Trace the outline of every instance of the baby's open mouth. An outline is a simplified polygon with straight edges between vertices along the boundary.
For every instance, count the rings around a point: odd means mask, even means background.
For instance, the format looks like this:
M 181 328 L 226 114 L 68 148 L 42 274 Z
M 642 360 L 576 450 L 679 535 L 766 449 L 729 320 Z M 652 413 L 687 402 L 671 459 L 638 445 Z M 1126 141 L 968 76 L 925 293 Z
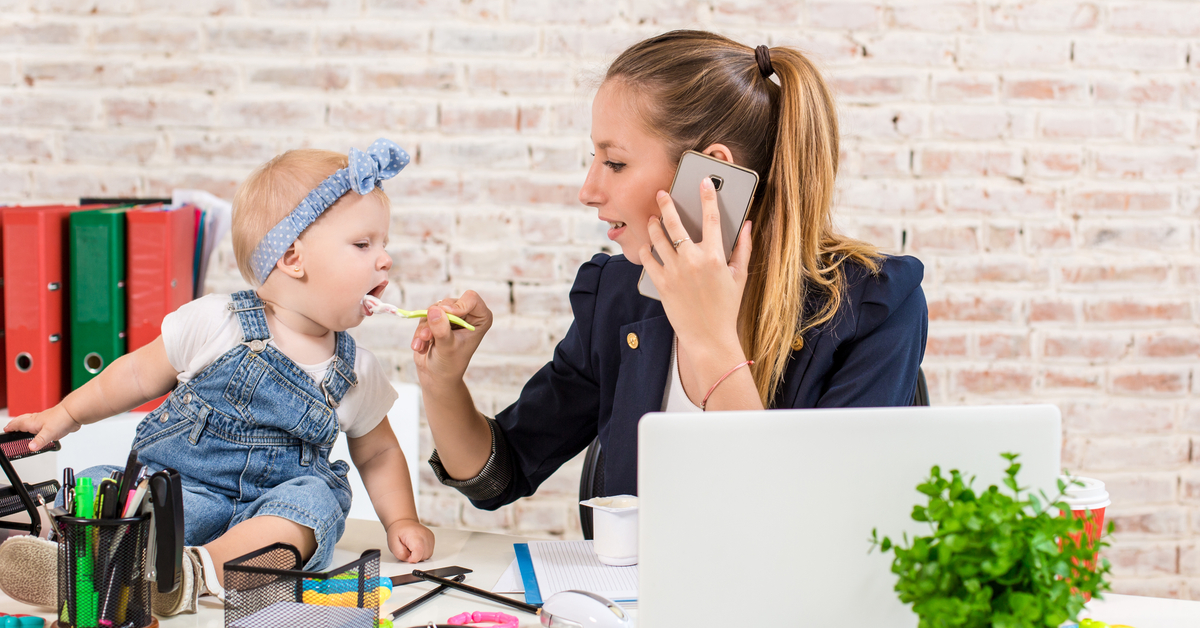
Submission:
M 364 297 L 361 302 L 365 315 L 369 316 L 373 314 L 375 309 L 381 304 L 381 296 L 388 283 L 386 280 L 369 291 Z

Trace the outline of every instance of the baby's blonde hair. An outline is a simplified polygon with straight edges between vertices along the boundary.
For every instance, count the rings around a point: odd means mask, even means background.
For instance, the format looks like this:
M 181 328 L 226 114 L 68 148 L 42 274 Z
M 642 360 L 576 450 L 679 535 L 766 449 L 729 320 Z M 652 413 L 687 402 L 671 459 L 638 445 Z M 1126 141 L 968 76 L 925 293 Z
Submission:
M 235 257 L 240 273 L 251 285 L 258 286 L 251 264 L 251 257 L 255 249 L 269 231 L 299 205 L 308 194 L 333 173 L 348 166 L 348 155 L 332 151 L 315 149 L 295 149 L 277 156 L 255 170 L 239 185 L 233 201 L 232 240 Z M 370 194 L 378 196 L 384 207 L 390 207 L 390 201 L 381 188 L 377 187 Z M 349 195 L 358 193 L 351 190 L 328 209 L 333 209 Z

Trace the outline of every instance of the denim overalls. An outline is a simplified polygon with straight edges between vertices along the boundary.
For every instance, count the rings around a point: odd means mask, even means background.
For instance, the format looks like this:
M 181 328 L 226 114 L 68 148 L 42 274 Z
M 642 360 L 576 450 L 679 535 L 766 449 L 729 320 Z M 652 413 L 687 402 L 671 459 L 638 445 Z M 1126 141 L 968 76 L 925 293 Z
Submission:
M 185 536 L 186 545 L 202 545 L 219 537 L 231 527 L 254 516 L 271 515 L 282 517 L 314 530 L 318 547 L 304 569 L 319 570 L 329 565 L 335 544 L 340 539 L 351 503 L 351 490 L 346 477 L 348 466 L 344 461 L 329 462 L 328 455 L 340 431 L 335 408 L 349 388 L 356 385 L 354 340 L 345 332 L 336 332 L 336 354 L 320 384 L 272 345 L 262 302 L 253 290 L 234 293 L 229 307 L 237 316 L 245 340 L 198 373 L 191 381 L 179 384 L 159 408 L 147 416 L 138 426 L 134 443 L 142 463 L 154 470 L 171 467 L 180 471 L 184 490 Z

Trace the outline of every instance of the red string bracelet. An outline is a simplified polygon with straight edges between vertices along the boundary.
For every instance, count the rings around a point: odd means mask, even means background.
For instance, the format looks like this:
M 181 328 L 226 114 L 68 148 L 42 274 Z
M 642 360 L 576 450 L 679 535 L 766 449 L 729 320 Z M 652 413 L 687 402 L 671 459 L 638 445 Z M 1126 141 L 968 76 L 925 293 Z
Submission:
M 704 397 L 700 405 L 701 410 L 705 412 L 707 402 L 710 396 L 718 386 L 721 383 L 733 373 L 740 368 L 753 364 L 754 360 L 748 360 L 735 366 L 729 370 L 716 381 L 708 391 Z

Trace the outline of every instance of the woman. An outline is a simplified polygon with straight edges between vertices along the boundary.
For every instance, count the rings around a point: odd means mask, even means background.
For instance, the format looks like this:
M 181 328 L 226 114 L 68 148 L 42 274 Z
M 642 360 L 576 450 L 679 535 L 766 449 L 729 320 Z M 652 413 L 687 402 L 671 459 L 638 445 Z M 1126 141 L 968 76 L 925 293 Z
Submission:
M 793 48 L 750 48 L 709 32 L 675 31 L 636 44 L 614 60 L 594 100 L 592 136 L 596 156 L 578 197 L 611 226 L 608 234 L 624 255 L 597 255 L 580 269 L 570 295 L 575 320 L 550 361 L 526 384 L 518 401 L 491 420 L 478 412 L 461 377 L 493 318 L 473 291 L 430 308 L 412 343 L 426 412 L 437 449 L 430 461 L 440 481 L 463 492 L 477 508 L 494 509 L 534 492 L 539 484 L 598 435 L 605 454 L 605 489 L 608 494 L 636 494 L 637 422 L 646 412 L 909 405 L 912 401 L 927 330 L 927 308 L 920 286 L 924 267 L 912 257 L 890 257 L 834 231 L 830 214 L 839 152 L 836 112 L 827 87 L 811 63 Z M 699 245 L 687 239 L 667 190 L 682 153 L 689 148 L 760 172 L 760 187 L 728 264 L 720 245 L 719 224 L 709 224 Z M 662 303 L 639 295 L 636 285 L 645 266 L 662 298 Z M 450 328 L 443 311 L 461 316 L 478 326 L 475 333 Z M 716 214 L 715 195 L 703 186 L 706 222 Z M 664 260 L 661 267 L 651 258 L 651 246 Z

